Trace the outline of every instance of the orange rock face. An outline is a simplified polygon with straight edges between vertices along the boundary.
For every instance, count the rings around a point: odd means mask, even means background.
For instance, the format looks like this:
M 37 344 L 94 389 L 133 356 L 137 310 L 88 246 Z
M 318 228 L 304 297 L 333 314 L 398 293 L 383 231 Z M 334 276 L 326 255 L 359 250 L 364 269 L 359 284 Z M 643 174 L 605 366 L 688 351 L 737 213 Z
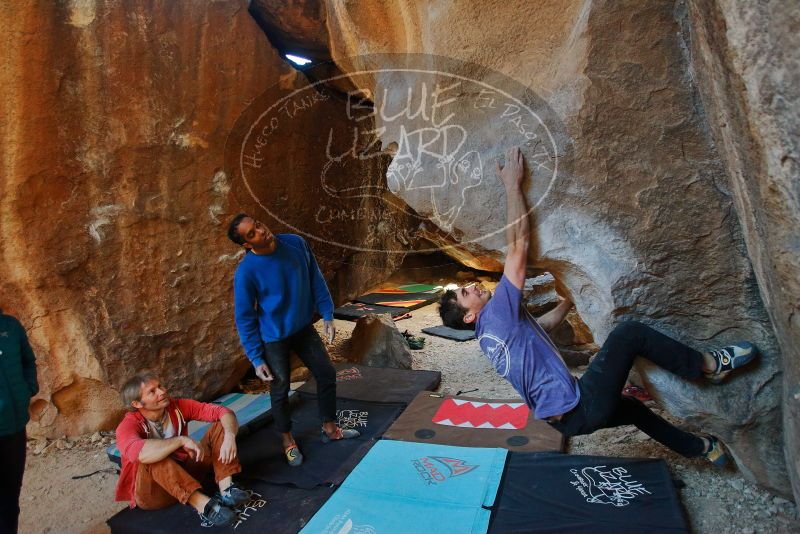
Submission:
M 534 228 L 531 263 L 556 275 L 570 290 L 595 339 L 602 341 L 618 318 L 640 318 L 700 349 L 740 339 L 751 339 L 763 350 L 760 363 L 719 389 L 682 381 L 657 368 L 641 367 L 649 388 L 673 414 L 723 438 L 744 475 L 785 496 L 791 493 L 786 461 L 797 491 L 798 340 L 796 227 L 797 140 L 797 62 L 796 9 L 701 0 L 678 3 L 587 1 L 528 2 L 492 0 L 474 3 L 390 1 L 367 3 L 310 0 L 302 3 L 328 28 L 328 54 L 360 93 L 372 99 L 382 145 L 395 155 L 387 174 L 387 187 L 442 230 L 425 227 L 426 237 L 471 267 L 498 268 L 503 256 L 504 193 L 493 175 L 492 162 L 506 145 L 521 144 L 531 176 L 526 188 Z M 552 150 L 542 157 L 542 137 L 520 139 L 520 117 L 498 87 L 508 87 L 517 104 L 551 112 L 543 122 L 561 125 Z M 282 16 L 261 16 L 284 43 L 308 42 L 308 31 L 294 31 Z M 450 87 L 451 100 L 440 116 L 457 117 L 449 122 L 418 111 L 431 101 L 432 88 Z M 453 140 L 458 133 L 461 151 L 435 153 L 433 136 Z M 468 175 L 447 175 L 454 163 Z M 547 168 L 548 160 L 559 162 L 559 175 Z M 253 9 L 272 11 L 270 2 L 259 2 Z M 319 51 L 318 34 L 308 46 Z M 413 135 L 429 137 L 413 146 Z M 786 386 L 779 385 L 782 370 L 786 372 Z M 788 430 L 785 444 L 775 438 Z M 450 182 L 437 182 L 443 172 Z
M 100 0 L 35 6 L 24 2 L 2 3 L 0 17 L 6 23 L 1 49 L 3 95 L 0 128 L 2 175 L 0 202 L 0 306 L 24 322 L 37 354 L 41 392 L 32 402 L 30 434 L 71 435 L 115 426 L 120 412 L 117 389 L 131 373 L 147 368 L 159 372 L 174 394 L 207 398 L 233 385 L 248 366 L 240 347 L 233 322 L 231 279 L 241 252 L 226 237 L 227 221 L 238 211 L 247 210 L 274 226 L 275 231 L 285 231 L 244 193 L 240 177 L 225 169 L 225 145 L 240 115 L 268 88 L 284 94 L 308 82 L 282 61 L 246 9 L 245 1 L 181 2 L 105 2 Z M 332 285 L 334 295 L 349 295 L 378 281 L 402 256 L 386 257 L 311 243 L 327 276 L 339 275 Z M 275 213 L 314 214 L 314 202 L 304 185 L 303 161 L 317 166 L 325 145 L 292 150 L 292 139 L 302 132 L 298 129 L 271 150 L 284 156 L 281 178 L 291 193 L 287 198 L 270 197 L 270 207 Z M 355 242 L 366 221 L 340 232 L 342 241 Z M 255 183 L 257 193 L 272 191 L 267 184 Z M 292 127 L 312 127 L 312 116 Z M 402 230 L 402 221 L 393 222 L 391 232 Z M 361 179 L 355 169 L 342 171 Z
M 2 48 L 4 98 L 2 128 L 3 172 L 0 233 L 0 289 L 4 308 L 23 320 L 37 354 L 42 390 L 34 402 L 30 433 L 73 434 L 114 426 L 120 409 L 116 389 L 129 374 L 146 367 L 159 371 L 175 393 L 206 396 L 218 390 L 235 375 L 242 362 L 231 323 L 230 278 L 236 263 L 236 250 L 225 240 L 225 220 L 234 208 L 229 199 L 230 179 L 221 171 L 225 138 L 242 108 L 281 75 L 289 75 L 240 2 L 212 2 L 202 6 L 176 2 L 95 2 L 55 3 L 41 9 L 23 2 L 4 3 L 0 15 L 8 24 Z

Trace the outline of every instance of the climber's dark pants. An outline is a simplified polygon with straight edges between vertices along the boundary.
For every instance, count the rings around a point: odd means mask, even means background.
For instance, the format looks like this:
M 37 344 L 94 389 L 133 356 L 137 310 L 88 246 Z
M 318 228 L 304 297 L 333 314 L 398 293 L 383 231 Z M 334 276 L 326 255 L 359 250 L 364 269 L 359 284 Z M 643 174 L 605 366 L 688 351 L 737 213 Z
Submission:
M 578 382 L 581 395 L 579 404 L 559 420 L 550 424 L 566 436 L 589 434 L 599 429 L 632 424 L 657 441 L 686 457 L 698 456 L 704 452 L 704 441 L 691 433 L 682 431 L 651 411 L 637 399 L 621 394 L 636 356 L 644 357 L 660 367 L 686 379 L 697 379 L 702 373 L 702 354 L 638 322 L 628 321 L 620 324 L 615 328 Z

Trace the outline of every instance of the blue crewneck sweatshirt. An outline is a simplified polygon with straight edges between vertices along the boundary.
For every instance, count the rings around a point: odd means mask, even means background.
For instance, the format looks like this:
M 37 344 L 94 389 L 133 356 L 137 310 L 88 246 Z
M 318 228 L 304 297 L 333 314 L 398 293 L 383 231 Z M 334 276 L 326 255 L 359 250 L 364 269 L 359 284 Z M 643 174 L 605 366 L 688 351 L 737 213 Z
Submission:
M 282 340 L 295 333 L 310 323 L 316 309 L 325 320 L 332 320 L 334 305 L 325 281 L 314 255 L 303 238 L 293 234 L 277 234 L 276 239 L 276 249 L 272 254 L 262 255 L 248 252 L 237 267 L 234 278 L 235 321 L 242 345 L 247 356 L 255 367 L 265 363 L 262 343 Z

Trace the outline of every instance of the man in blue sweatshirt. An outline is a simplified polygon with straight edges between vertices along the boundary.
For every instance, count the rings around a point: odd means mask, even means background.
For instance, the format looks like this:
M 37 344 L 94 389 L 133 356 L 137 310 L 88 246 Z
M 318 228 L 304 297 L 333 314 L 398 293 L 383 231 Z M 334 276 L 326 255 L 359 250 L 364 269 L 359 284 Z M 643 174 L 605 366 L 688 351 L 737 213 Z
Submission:
M 336 424 L 336 375 L 323 343 L 312 324 L 313 315 L 316 310 L 323 318 L 325 335 L 329 343 L 334 340 L 333 304 L 328 288 L 313 254 L 303 238 L 293 234 L 273 234 L 266 225 L 241 212 L 231 222 L 228 229 L 228 238 L 248 250 L 235 272 L 234 282 L 235 320 L 242 345 L 259 378 L 271 382 L 270 394 L 276 427 L 281 434 L 285 455 L 290 466 L 299 466 L 303 459 L 291 432 L 291 421 L 287 402 L 290 384 L 290 350 L 295 351 L 317 380 L 317 393 L 322 429 L 321 437 L 324 442 L 357 437 L 360 433 L 351 429 L 341 429 Z

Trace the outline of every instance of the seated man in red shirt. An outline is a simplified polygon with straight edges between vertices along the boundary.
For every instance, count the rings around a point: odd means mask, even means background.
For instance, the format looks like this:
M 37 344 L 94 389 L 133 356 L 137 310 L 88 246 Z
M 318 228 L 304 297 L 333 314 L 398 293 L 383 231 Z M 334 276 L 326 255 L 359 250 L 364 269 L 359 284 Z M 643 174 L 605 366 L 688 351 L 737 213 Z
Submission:
M 138 506 L 143 509 L 160 509 L 178 502 L 195 507 L 203 520 L 215 525 L 233 525 L 238 515 L 231 509 L 249 500 L 249 493 L 233 483 L 232 476 L 242 471 L 237 455 L 236 436 L 238 424 L 235 414 L 223 406 L 186 399 L 171 399 L 156 376 L 143 372 L 128 380 L 122 388 L 123 403 L 130 410 L 116 429 L 116 441 L 122 457 L 122 467 L 116 490 L 116 501 L 130 501 L 131 507 Z M 196 420 L 213 423 L 199 443 L 188 436 L 187 423 Z M 213 497 L 204 495 L 200 481 L 212 468 L 220 492 Z

